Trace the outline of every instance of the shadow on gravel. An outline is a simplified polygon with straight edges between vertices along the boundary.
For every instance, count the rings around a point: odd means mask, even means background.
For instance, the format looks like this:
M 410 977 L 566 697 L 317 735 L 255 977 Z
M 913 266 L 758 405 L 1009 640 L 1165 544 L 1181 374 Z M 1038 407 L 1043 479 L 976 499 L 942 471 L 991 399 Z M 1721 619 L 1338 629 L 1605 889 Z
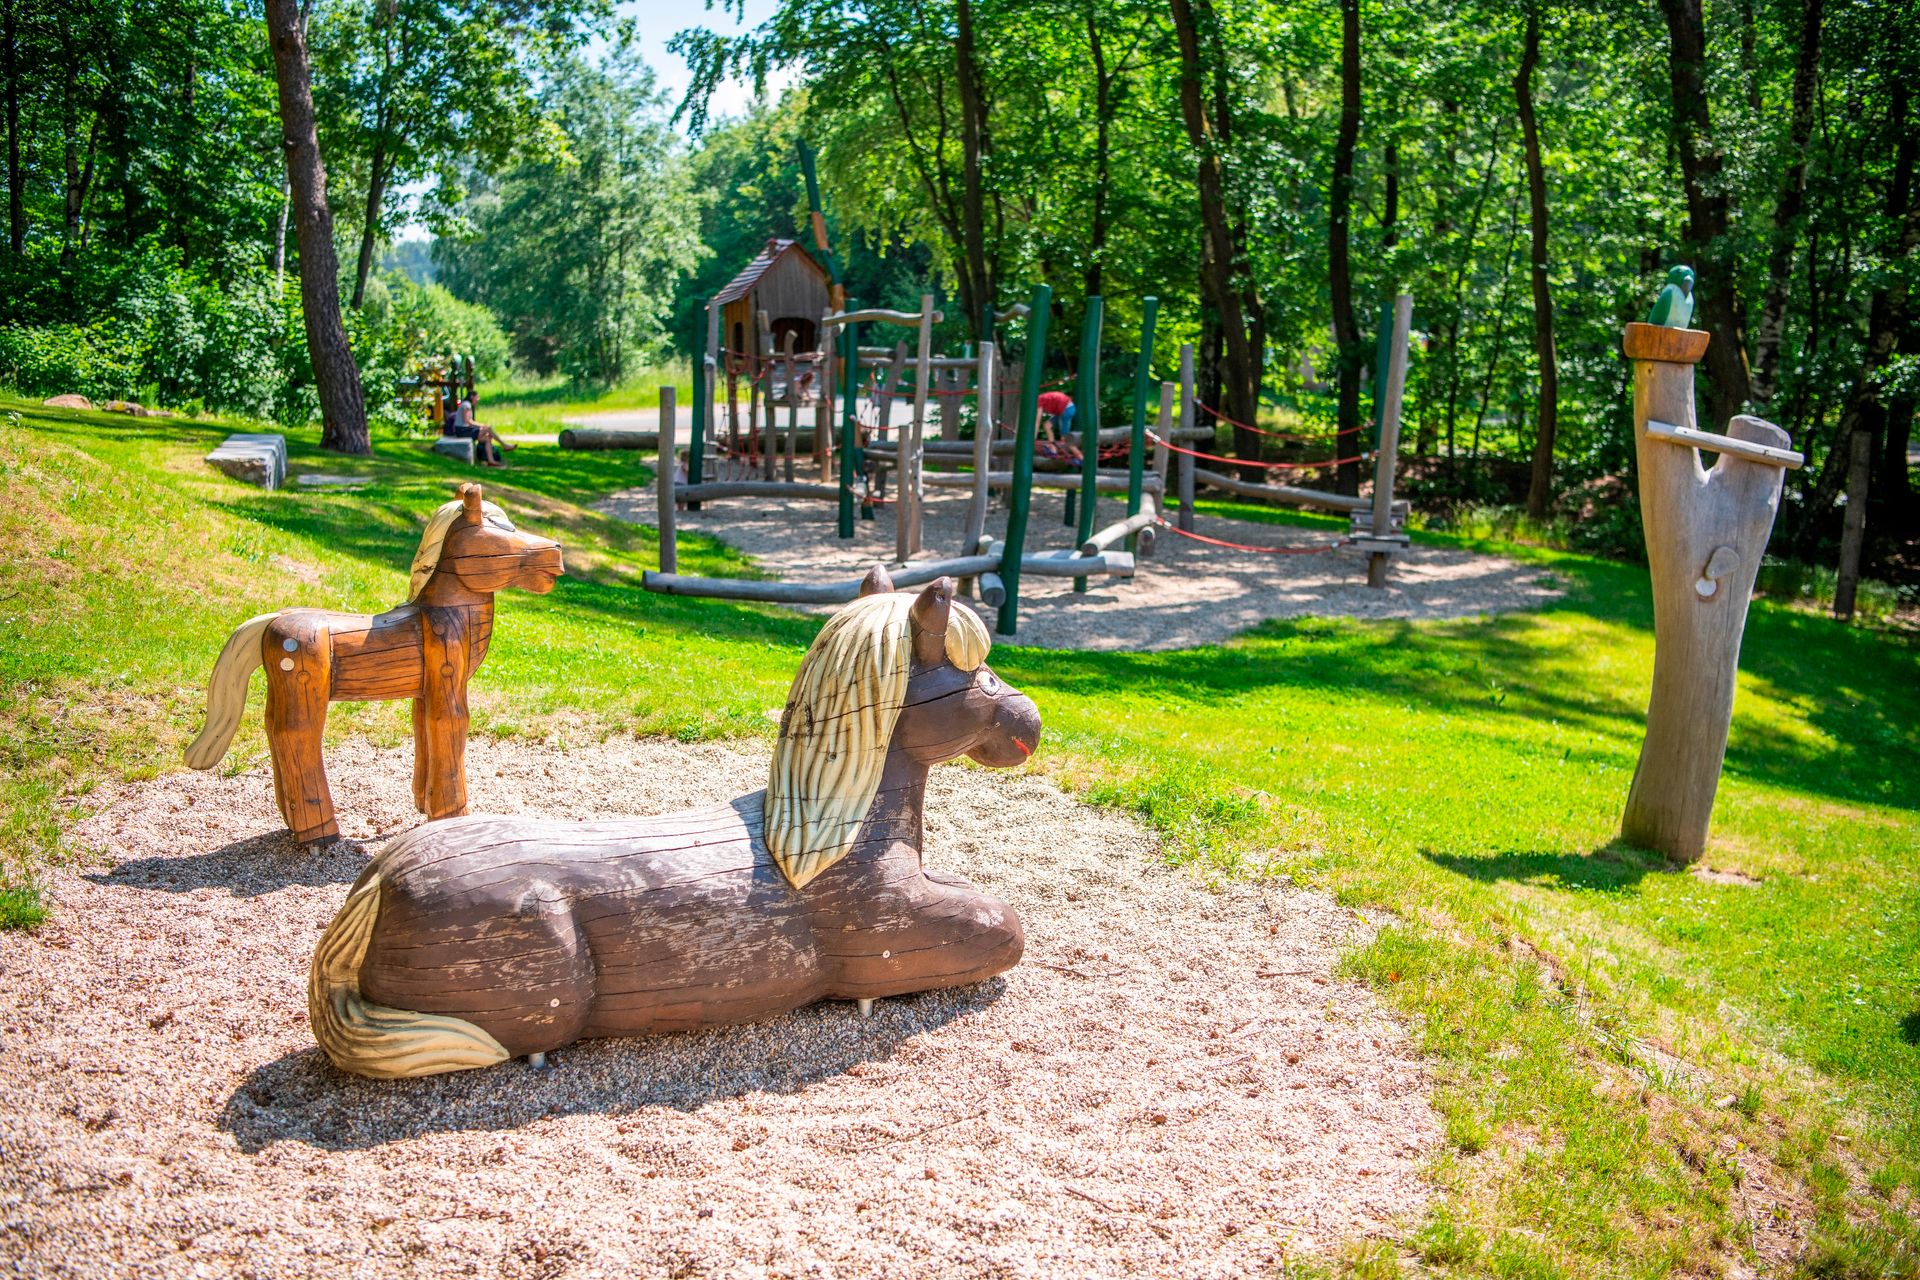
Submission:
M 476 1071 L 397 1081 L 369 1081 L 337 1070 L 316 1047 L 288 1055 L 256 1069 L 230 1094 L 218 1123 L 248 1155 L 289 1140 L 332 1151 L 368 1149 L 433 1133 L 479 1130 L 510 1131 L 551 1116 L 630 1113 L 654 1106 L 692 1112 L 713 1101 L 754 1093 L 792 1093 L 866 1063 L 888 1059 L 908 1040 L 986 1008 L 1002 996 L 1006 983 L 997 978 L 972 987 L 880 1000 L 870 1018 L 860 1018 L 852 1002 L 822 1002 L 761 1023 L 701 1032 L 614 1040 L 589 1040 L 549 1054 L 546 1070 L 535 1070 L 523 1058 Z
M 241 839 L 207 853 L 181 857 L 142 857 L 121 861 L 108 871 L 88 874 L 85 878 L 97 884 L 168 893 L 189 893 L 206 888 L 222 889 L 239 898 L 256 898 L 293 886 L 317 886 L 352 883 L 370 857 L 366 848 L 356 840 L 340 839 L 325 847 L 302 849 L 285 828 Z

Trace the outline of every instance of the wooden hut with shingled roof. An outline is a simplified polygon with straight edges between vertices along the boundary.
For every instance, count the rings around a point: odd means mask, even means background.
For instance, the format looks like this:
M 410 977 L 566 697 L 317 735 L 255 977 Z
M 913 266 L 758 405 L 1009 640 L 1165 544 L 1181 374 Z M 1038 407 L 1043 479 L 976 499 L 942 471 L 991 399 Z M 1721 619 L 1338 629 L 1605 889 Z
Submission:
M 773 352 L 781 349 L 786 333 L 794 333 L 796 351 L 807 352 L 817 349 L 820 319 L 830 308 L 830 278 L 827 271 L 795 239 L 769 239 L 761 253 L 714 296 L 713 303 L 721 308 L 721 341 L 731 353 L 755 352 L 759 310 L 768 313 Z

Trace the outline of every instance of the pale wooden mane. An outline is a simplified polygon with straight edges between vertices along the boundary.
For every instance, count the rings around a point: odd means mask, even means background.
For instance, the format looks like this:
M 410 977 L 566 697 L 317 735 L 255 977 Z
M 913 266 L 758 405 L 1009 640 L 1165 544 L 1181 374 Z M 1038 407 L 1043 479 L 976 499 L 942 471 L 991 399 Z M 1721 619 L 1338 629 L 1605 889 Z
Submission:
M 412 563 L 409 587 L 408 602 L 415 600 L 425 588 L 439 563 L 447 536 L 462 517 L 465 508 L 461 499 L 455 499 L 439 507 L 429 519 Z M 501 508 L 489 501 L 482 501 L 481 507 L 485 523 L 507 532 L 514 532 L 514 526 Z
M 911 612 L 916 596 L 906 592 L 886 592 L 855 600 L 828 620 L 804 658 L 788 696 L 773 757 L 764 808 L 766 844 L 776 864 L 794 887 L 799 889 L 847 854 L 875 797 L 912 668 Z M 978 669 L 992 645 L 984 625 L 970 609 L 952 608 L 946 636 L 946 659 L 961 671 Z

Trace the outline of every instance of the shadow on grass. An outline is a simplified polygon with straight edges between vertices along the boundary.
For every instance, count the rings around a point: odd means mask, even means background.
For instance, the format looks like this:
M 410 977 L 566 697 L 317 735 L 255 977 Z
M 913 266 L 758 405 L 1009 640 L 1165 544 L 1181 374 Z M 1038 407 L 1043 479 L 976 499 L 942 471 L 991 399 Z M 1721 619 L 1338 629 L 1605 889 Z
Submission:
M 1904 1042 L 1910 1045 L 1920 1046 L 1920 1009 L 1904 1016 L 1899 1024 L 1899 1035 Z
M 285 1140 L 329 1150 L 364 1150 L 433 1133 L 515 1130 L 554 1116 L 577 1114 L 625 1115 L 653 1106 L 691 1113 L 714 1101 L 756 1093 L 793 1093 L 844 1073 L 858 1064 L 889 1059 L 905 1042 L 991 1006 L 1006 991 L 1003 978 L 974 986 L 881 1000 L 871 1018 L 861 1018 L 848 1002 L 816 1003 L 761 1023 L 701 1032 L 583 1042 L 550 1054 L 548 1070 L 536 1071 L 521 1059 L 478 1070 L 387 1082 L 366 1080 L 338 1071 L 317 1048 L 290 1054 L 253 1070 L 228 1098 L 218 1123 L 248 1155 Z M 852 1150 L 879 1137 L 855 1131 L 842 1135 Z M 795 1043 L 808 1046 L 802 1055 L 791 1052 Z
M 1499 852 L 1480 855 L 1450 853 L 1423 846 L 1421 855 L 1440 869 L 1484 883 L 1509 882 L 1569 891 L 1582 890 L 1615 893 L 1633 891 L 1648 874 L 1685 874 L 1685 869 L 1656 854 L 1616 841 L 1584 854 L 1566 853 Z

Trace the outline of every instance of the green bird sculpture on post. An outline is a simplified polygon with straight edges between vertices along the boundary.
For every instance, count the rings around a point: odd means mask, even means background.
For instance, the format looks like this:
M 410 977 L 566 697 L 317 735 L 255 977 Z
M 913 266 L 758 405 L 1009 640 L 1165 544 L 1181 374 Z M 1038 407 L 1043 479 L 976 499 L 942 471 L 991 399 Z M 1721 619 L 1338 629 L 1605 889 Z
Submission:
M 1658 295 L 1647 317 L 1647 323 L 1677 329 L 1689 329 L 1694 305 L 1693 291 L 1695 278 L 1691 267 L 1675 266 L 1668 271 L 1667 282 Z

